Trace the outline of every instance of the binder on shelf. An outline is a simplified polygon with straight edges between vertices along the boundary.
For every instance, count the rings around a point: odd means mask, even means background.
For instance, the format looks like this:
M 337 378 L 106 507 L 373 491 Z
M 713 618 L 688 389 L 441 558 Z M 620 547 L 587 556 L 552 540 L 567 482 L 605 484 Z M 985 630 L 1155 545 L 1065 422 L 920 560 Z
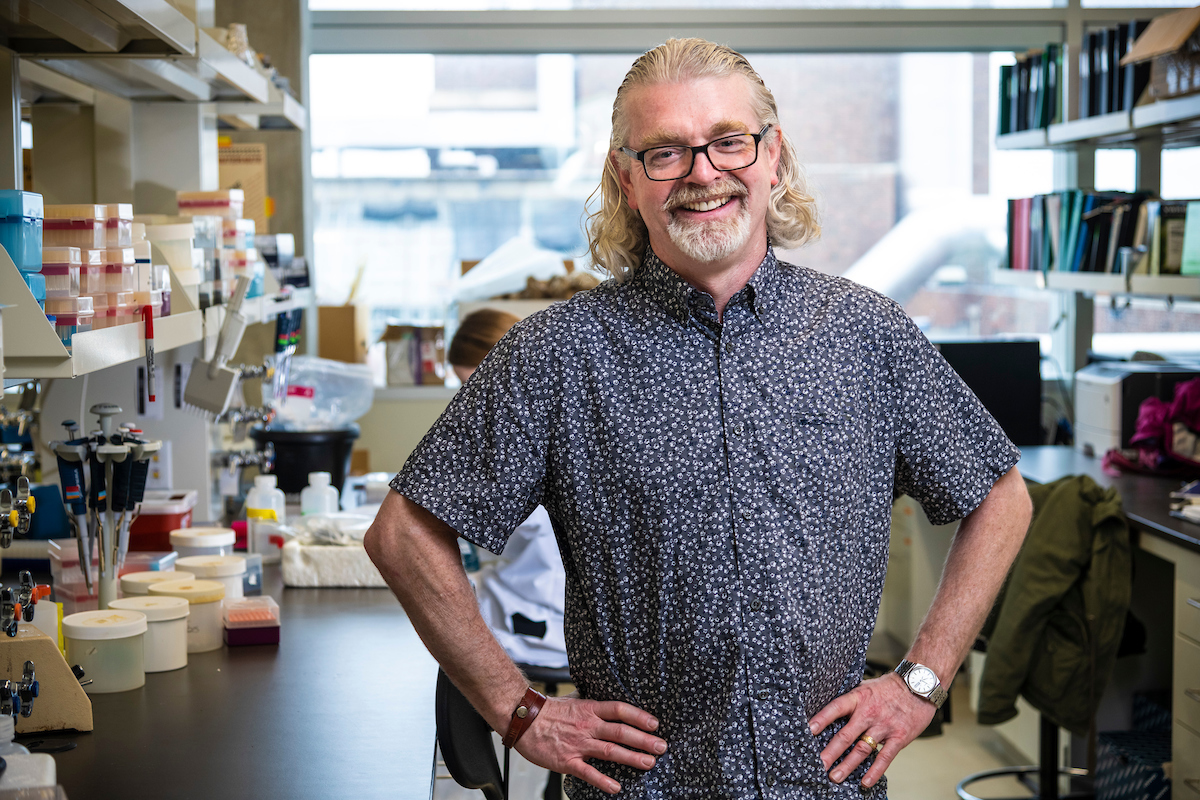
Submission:
M 1150 80 L 1151 65 L 1147 62 L 1141 63 L 1132 63 L 1122 66 L 1121 70 L 1123 74 L 1122 87 L 1123 94 L 1122 105 L 1122 110 L 1132 110 L 1146 90 Z M 1122 62 L 1136 41 L 1145 31 L 1149 24 L 1149 20 L 1133 20 L 1128 23 L 1126 38 L 1127 50 L 1122 55 Z
M 1001 65 L 1000 70 L 1000 91 L 998 97 L 998 133 L 1002 135 L 1013 132 L 1011 112 L 1011 96 L 1013 89 L 1013 65 Z

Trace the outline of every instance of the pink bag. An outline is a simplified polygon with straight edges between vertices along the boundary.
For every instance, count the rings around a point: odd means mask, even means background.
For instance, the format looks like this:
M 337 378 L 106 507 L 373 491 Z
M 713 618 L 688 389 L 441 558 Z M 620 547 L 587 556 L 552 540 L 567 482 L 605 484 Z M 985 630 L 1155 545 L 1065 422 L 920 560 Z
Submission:
M 1131 449 L 1112 449 L 1105 454 L 1102 467 L 1110 474 L 1119 474 L 1120 470 L 1174 475 L 1200 473 L 1200 377 L 1176 384 L 1173 400 L 1169 403 L 1154 397 L 1146 399 L 1140 406 L 1135 432 L 1130 442 Z

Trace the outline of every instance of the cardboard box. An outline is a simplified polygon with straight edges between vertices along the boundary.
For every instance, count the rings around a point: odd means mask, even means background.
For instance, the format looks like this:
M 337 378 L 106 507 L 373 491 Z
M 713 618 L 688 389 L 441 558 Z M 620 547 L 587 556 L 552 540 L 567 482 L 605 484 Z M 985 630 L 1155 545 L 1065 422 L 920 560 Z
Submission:
M 440 327 L 421 327 L 402 325 L 388 325 L 380 339 L 385 345 L 388 386 L 444 385 L 445 375 L 445 350 L 444 329 Z
M 319 357 L 351 363 L 366 363 L 369 344 L 369 308 L 359 305 L 344 305 L 340 306 L 318 306 L 318 327 L 319 331 L 318 352 Z
M 1150 61 L 1151 65 L 1150 81 L 1146 94 L 1149 99 L 1156 101 L 1200 92 L 1200 7 L 1184 9 L 1154 18 L 1120 63 L 1124 66 Z
M 220 189 L 241 189 L 244 193 L 244 214 L 246 218 L 255 220 L 256 234 L 269 234 L 267 163 L 266 145 L 259 143 L 229 143 L 218 148 Z

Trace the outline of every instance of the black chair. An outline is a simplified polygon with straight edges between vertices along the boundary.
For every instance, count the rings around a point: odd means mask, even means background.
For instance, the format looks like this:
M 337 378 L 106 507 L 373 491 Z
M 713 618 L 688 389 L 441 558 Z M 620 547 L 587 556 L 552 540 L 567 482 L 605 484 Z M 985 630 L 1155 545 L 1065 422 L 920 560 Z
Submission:
M 443 761 L 452 778 L 462 787 L 481 790 L 487 800 L 508 800 L 509 751 L 506 747 L 503 773 L 496 758 L 492 730 L 488 724 L 443 672 L 439 669 L 435 699 L 437 738 Z M 555 696 L 560 684 L 571 682 L 569 668 L 550 668 L 524 664 L 517 665 L 532 682 L 544 684 L 546 695 Z M 562 774 L 550 772 L 543 800 L 562 800 Z
M 1066 794 L 1059 794 L 1059 776 L 1084 777 L 1089 775 L 1088 770 L 1079 768 L 1058 768 L 1058 726 L 1044 714 L 1039 714 L 1039 764 L 995 769 L 979 772 L 968 776 L 957 784 L 956 791 L 960 800 L 984 800 L 968 791 L 966 787 L 979 781 L 1000 777 L 1015 777 L 1034 793 L 1032 797 L 1006 798 L 1002 800 L 1083 800 L 1096 797 L 1092 791 L 1070 791 Z M 1036 774 L 1037 781 L 1032 780 Z
M 505 768 L 503 775 L 496 760 L 491 727 L 454 685 L 440 668 L 435 697 L 435 712 L 438 744 L 445 764 L 452 778 L 462 787 L 481 790 L 487 800 L 507 800 L 508 759 L 506 749 Z

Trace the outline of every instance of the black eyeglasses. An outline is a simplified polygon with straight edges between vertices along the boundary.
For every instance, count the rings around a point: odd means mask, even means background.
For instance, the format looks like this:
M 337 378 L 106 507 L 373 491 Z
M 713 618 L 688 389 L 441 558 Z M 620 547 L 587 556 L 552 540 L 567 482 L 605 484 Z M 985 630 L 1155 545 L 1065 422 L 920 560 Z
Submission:
M 744 134 L 728 135 L 700 146 L 672 145 L 649 148 L 639 152 L 627 147 L 620 148 L 622 152 L 641 162 L 649 179 L 657 181 L 677 180 L 688 176 L 694 167 L 696 156 L 703 153 L 717 171 L 732 171 L 749 167 L 757 161 L 758 145 L 771 126 L 767 124 L 756 134 Z

